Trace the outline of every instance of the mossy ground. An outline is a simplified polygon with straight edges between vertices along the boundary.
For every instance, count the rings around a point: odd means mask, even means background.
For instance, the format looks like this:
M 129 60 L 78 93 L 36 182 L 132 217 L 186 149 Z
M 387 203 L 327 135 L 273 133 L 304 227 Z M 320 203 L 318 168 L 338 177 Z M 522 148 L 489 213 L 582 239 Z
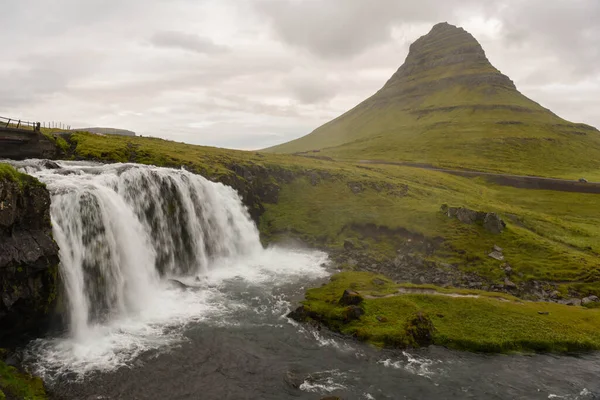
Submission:
M 568 352 L 600 349 L 600 310 L 566 306 L 553 303 L 526 302 L 510 296 L 471 290 L 434 289 L 442 294 L 400 294 L 389 296 L 401 287 L 383 277 L 364 272 L 344 272 L 333 276 L 327 285 L 306 291 L 305 309 L 334 330 L 380 346 L 401 347 L 412 344 L 407 332 L 407 320 L 417 313 L 425 315 L 433 322 L 432 339 L 434 344 L 456 349 L 483 352 Z M 338 303 L 344 291 L 350 288 L 364 295 L 365 299 L 361 305 L 365 313 L 360 319 L 349 322 L 344 321 L 345 308 Z M 469 294 L 480 297 L 452 297 L 447 294 Z
M 361 166 L 350 162 L 330 161 L 306 157 L 239 151 L 191 145 L 153 138 L 94 135 L 76 132 L 71 139 L 75 149 L 75 157 L 107 161 L 131 161 L 162 166 L 182 166 L 212 178 L 235 173 L 231 169 L 231 164 L 266 167 L 273 171 L 305 172 L 290 183 L 279 182 L 280 192 L 277 204 L 265 204 L 266 209 L 259 226 L 264 238 L 274 240 L 287 235 L 297 236 L 310 243 L 332 248 L 341 248 L 345 238 L 353 238 L 375 258 L 393 258 L 397 248 L 410 239 L 394 233 L 393 229 L 403 229 L 427 238 L 442 237 L 443 243 L 428 258 L 458 265 L 462 270 L 474 272 L 497 281 L 503 278 L 501 263 L 486 256 L 494 244 L 501 246 L 514 271 L 512 279 L 518 282 L 532 279 L 559 282 L 565 295 L 568 288 L 575 288 L 583 295 L 600 293 L 600 264 L 598 260 L 600 237 L 599 195 L 523 189 L 494 185 L 481 178 L 465 178 L 439 172 L 400 166 Z M 507 223 L 507 229 L 498 236 L 487 232 L 481 226 L 464 224 L 455 219 L 449 219 L 438 210 L 443 203 L 499 213 Z M 359 228 L 370 224 L 391 229 L 391 234 L 379 237 L 367 237 Z M 313 183 L 306 175 L 307 170 L 320 175 Z M 358 182 L 363 189 L 354 194 L 350 186 Z
M 18 183 L 21 188 L 28 186 L 43 186 L 43 183 L 31 176 L 20 172 L 10 165 L 4 163 L 0 163 L 0 180 L 6 180 Z
M 19 371 L 15 368 L 7 365 L 4 362 L 0 361 L 0 399 L 4 399 L 5 397 L 29 400 L 43 400 L 47 399 L 47 395 L 43 383 L 41 379 Z

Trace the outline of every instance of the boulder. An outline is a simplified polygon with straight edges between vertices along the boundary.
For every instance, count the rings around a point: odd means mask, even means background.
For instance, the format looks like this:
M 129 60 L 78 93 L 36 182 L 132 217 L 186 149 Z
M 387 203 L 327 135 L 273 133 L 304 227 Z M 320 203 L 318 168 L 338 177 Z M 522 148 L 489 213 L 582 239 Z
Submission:
M 492 252 L 488 254 L 488 256 L 499 261 L 503 261 L 504 259 L 504 255 L 501 253 L 496 251 L 492 251 Z
M 440 210 L 450 218 L 456 218 L 463 223 L 470 224 L 479 223 L 483 225 L 484 229 L 492 233 L 497 234 L 501 233 L 504 229 L 506 225 L 505 223 L 496 213 L 472 210 L 465 207 L 450 207 L 446 204 L 442 204 Z
M 559 303 L 570 306 L 579 306 L 583 303 L 582 302 L 580 299 L 572 298 L 573 299 L 563 300 L 559 301 Z
M 351 250 L 355 248 L 355 245 L 353 241 L 349 239 L 345 239 L 344 242 L 343 246 L 345 250 Z
M 349 306 L 362 304 L 363 300 L 362 296 L 357 292 L 349 289 L 346 289 L 343 294 L 339 301 L 339 304 Z
M 504 282 L 504 286 L 508 289 L 516 289 L 517 287 L 517 285 L 515 283 L 511 281 L 507 278 L 505 278 Z
M 286 371 L 283 378 L 284 382 L 291 387 L 295 389 L 299 389 L 302 384 L 305 380 L 305 376 L 301 374 L 296 371 Z
M 427 346 L 433 343 L 433 336 L 435 329 L 434 325 L 428 315 L 420 311 L 409 318 L 405 326 L 405 330 L 408 337 L 414 346 Z
M 343 314 L 345 322 L 349 322 L 360 319 L 361 316 L 365 313 L 364 311 L 360 306 L 356 305 L 350 305 L 344 310 Z
M 374 278 L 372 281 L 373 284 L 381 286 L 386 284 L 386 282 L 385 281 L 378 278 Z
M 585 305 L 600 301 L 599 300 L 599 298 L 597 296 L 593 295 L 586 297 L 581 300 L 581 304 L 584 305 Z
M 352 192 L 352 193 L 357 194 L 362 192 L 363 191 L 363 187 L 361 183 L 355 182 L 350 182 L 349 181 L 348 186 Z
M 503 252 L 503 248 L 499 247 L 498 245 L 494 245 L 493 247 L 493 251 L 496 251 L 501 253 Z
M 506 225 L 504 221 L 495 213 L 487 213 L 484 218 L 483 225 L 486 230 L 494 234 L 498 234 L 503 231 Z

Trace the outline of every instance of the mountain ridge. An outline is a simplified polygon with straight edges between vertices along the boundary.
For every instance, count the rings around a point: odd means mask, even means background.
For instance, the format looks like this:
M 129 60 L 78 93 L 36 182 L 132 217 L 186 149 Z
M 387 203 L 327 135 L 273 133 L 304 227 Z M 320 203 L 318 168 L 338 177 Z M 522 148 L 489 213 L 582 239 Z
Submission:
M 412 43 L 405 61 L 379 91 L 350 110 L 303 137 L 265 150 L 269 152 L 288 153 L 319 152 L 323 155 L 341 159 L 362 159 L 366 158 L 429 163 L 437 166 L 458 167 L 513 173 L 564 176 L 573 174 L 577 171 L 594 171 L 600 169 L 600 135 L 594 127 L 567 121 L 520 93 L 511 79 L 503 74 L 490 63 L 482 47 L 472 35 L 463 29 L 446 23 L 438 23 L 428 33 Z M 545 164 L 552 164 L 552 171 L 544 171 Z

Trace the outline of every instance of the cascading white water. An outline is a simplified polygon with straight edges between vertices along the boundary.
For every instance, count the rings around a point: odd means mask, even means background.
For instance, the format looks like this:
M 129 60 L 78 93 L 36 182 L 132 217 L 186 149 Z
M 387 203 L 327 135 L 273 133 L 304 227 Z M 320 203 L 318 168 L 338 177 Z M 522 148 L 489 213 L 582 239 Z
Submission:
M 36 373 L 50 380 L 65 374 L 83 376 L 90 371 L 111 371 L 131 363 L 146 350 L 163 348 L 186 339 L 182 332 L 187 325 L 208 327 L 237 325 L 240 310 L 258 314 L 275 314 L 283 320 L 291 305 L 281 292 L 313 282 L 329 274 L 324 266 L 328 255 L 319 251 L 274 247 L 263 249 L 255 226 L 236 192 L 231 188 L 205 179 L 185 171 L 132 164 L 103 165 L 79 162 L 61 162 L 57 164 L 40 160 L 11 163 L 46 183 L 51 195 L 51 214 L 54 236 L 60 247 L 61 273 L 70 323 L 68 335 L 35 340 L 27 347 L 26 356 L 34 365 Z M 189 286 L 173 285 L 169 278 L 175 278 Z
M 61 170 L 39 169 L 39 163 L 27 166 L 28 170 L 48 185 L 52 197 L 51 214 L 55 239 L 60 247 L 61 269 L 69 306 L 71 332 L 75 336 L 85 337 L 91 325 L 138 312 L 152 302 L 158 290 L 161 276 L 196 275 L 206 273 L 208 267 L 222 259 L 230 260 L 244 256 L 249 256 L 262 250 L 257 230 L 236 192 L 231 188 L 185 171 L 130 164 L 91 166 L 63 164 Z

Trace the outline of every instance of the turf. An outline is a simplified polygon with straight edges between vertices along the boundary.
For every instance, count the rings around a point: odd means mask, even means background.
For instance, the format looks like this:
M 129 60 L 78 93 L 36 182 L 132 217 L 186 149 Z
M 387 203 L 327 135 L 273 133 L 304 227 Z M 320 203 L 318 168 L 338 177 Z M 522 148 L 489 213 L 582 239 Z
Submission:
M 399 287 L 384 277 L 362 272 L 345 272 L 333 276 L 327 285 L 308 290 L 303 304 L 308 313 L 333 329 L 379 346 L 402 347 L 413 344 L 407 332 L 407 321 L 418 312 L 428 317 L 433 322 L 432 337 L 434 344 L 462 350 L 499 353 L 520 352 L 568 352 L 600 349 L 600 333 L 597 328 L 600 323 L 600 310 L 566 306 L 553 303 L 525 302 L 508 296 L 496 297 L 485 292 L 467 291 L 479 298 L 460 297 L 466 291 L 443 290 L 444 295 L 428 294 L 401 294 L 388 297 L 374 297 L 388 295 Z M 365 298 L 361 305 L 365 313 L 360 319 L 348 322 L 344 320 L 345 307 L 337 303 L 347 288 L 375 298 Z M 447 294 L 460 295 L 453 298 Z
M 405 230 L 428 238 L 443 237 L 443 243 L 429 259 L 455 264 L 465 271 L 471 271 L 497 281 L 503 278 L 500 263 L 486 256 L 495 243 L 504 248 L 505 255 L 515 271 L 514 281 L 543 280 L 561 283 L 564 295 L 571 288 L 579 289 L 582 295 L 600 293 L 599 277 L 595 276 L 599 268 L 600 216 L 597 212 L 598 195 L 523 189 L 494 185 L 481 178 L 465 178 L 417 168 L 396 166 L 366 166 L 288 155 L 264 154 L 190 145 L 152 138 L 112 136 L 77 133 L 71 138 L 75 151 L 74 157 L 107 161 L 131 161 L 162 166 L 182 166 L 214 179 L 235 173 L 231 165 L 243 165 L 265 168 L 275 177 L 286 171 L 296 178 L 290 181 L 279 181 L 279 198 L 277 204 L 265 204 L 266 211 L 261 217 L 259 227 L 264 240 L 271 241 L 290 236 L 299 237 L 308 243 L 329 248 L 341 248 L 345 239 L 356 239 L 376 259 L 388 259 L 395 256 L 397 247 L 405 243 L 406 237 L 394 234 L 375 238 L 364 236 L 361 228 L 368 225 Z M 494 235 L 475 225 L 466 225 L 443 215 L 440 211 L 442 203 L 499 213 L 507 223 L 507 228 L 502 234 Z M 359 184 L 363 190 L 354 194 L 350 185 Z M 312 181 L 308 176 L 315 173 L 319 179 Z

